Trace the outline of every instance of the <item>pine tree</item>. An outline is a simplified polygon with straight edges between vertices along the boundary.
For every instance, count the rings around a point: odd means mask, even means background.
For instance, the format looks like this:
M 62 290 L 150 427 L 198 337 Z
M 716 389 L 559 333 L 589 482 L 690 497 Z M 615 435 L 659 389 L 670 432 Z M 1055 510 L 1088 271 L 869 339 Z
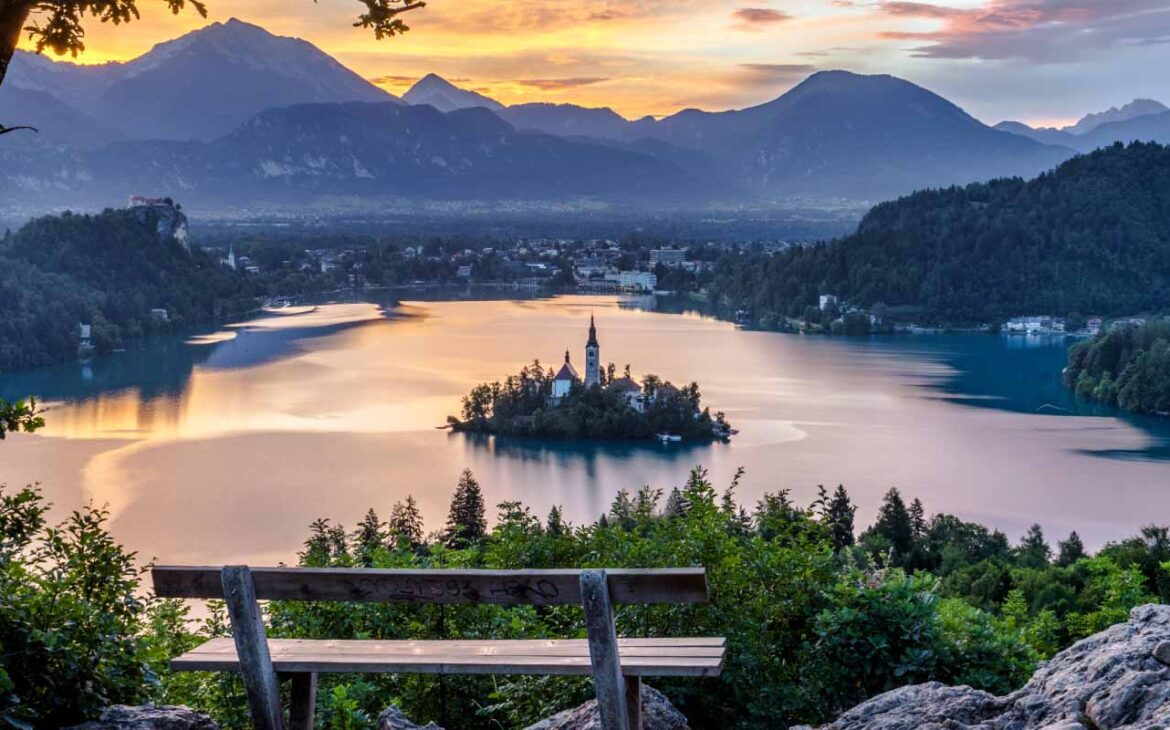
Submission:
M 924 539 L 927 529 L 927 522 L 924 507 L 920 499 L 915 498 L 912 502 L 909 510 L 912 532 L 915 542 L 919 542 Z
M 402 549 L 415 550 L 423 544 L 423 520 L 416 501 L 412 495 L 408 495 L 405 502 L 398 502 L 393 506 L 391 515 L 387 526 L 389 542 L 388 547 Z
M 562 512 L 559 506 L 555 505 L 550 510 L 546 522 L 546 532 L 549 537 L 558 538 L 566 536 L 569 532 L 568 525 L 564 522 Z
M 1033 524 L 1022 539 L 1016 553 L 1018 563 L 1024 567 L 1041 568 L 1048 566 L 1051 556 L 1051 550 L 1044 537 L 1042 529 L 1039 524 Z
M 914 548 L 914 529 L 911 516 L 897 488 L 891 488 L 884 497 L 875 523 L 867 532 L 867 536 L 880 538 L 879 542 L 882 549 L 889 549 L 893 551 L 894 565 L 905 565 Z
M 446 529 L 446 542 L 450 548 L 462 548 L 478 542 L 486 536 L 485 504 L 481 489 L 470 469 L 465 469 L 461 476 L 451 503 Z
M 383 547 L 386 536 L 383 523 L 379 519 L 372 507 L 357 527 L 353 537 L 356 562 L 363 567 L 369 567 L 373 565 L 375 552 Z
M 856 512 L 856 507 L 851 501 L 843 485 L 839 485 L 828 502 L 824 514 L 825 521 L 830 531 L 830 536 L 836 550 L 841 550 L 853 545 L 855 541 L 854 532 L 854 520 Z
M 331 564 L 344 566 L 350 564 L 350 556 L 348 542 L 348 535 L 343 525 L 339 523 L 328 529 L 327 540 Z
M 1070 566 L 1082 559 L 1088 557 L 1082 541 L 1077 532 L 1073 531 L 1066 540 L 1058 542 L 1058 548 L 1059 554 L 1057 560 L 1057 565 L 1064 567 Z
M 616 495 L 610 509 L 610 515 L 612 519 L 612 524 L 628 530 L 633 529 L 636 523 L 635 516 L 635 507 L 628 491 L 622 488 Z
M 299 554 L 300 564 L 307 567 L 325 567 L 329 565 L 330 550 L 329 519 L 317 519 L 310 524 L 310 535 L 304 544 L 305 550 Z
M 675 486 L 668 496 L 663 511 L 663 517 L 670 518 L 680 518 L 686 515 L 688 508 L 687 502 L 679 488 Z

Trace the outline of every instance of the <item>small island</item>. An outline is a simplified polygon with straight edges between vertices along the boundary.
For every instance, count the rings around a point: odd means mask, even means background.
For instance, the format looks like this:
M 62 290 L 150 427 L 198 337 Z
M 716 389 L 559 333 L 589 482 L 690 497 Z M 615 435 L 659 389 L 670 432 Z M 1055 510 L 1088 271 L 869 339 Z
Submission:
M 581 379 L 566 350 L 564 362 L 559 371 L 544 368 L 538 359 L 502 382 L 478 385 L 463 399 L 461 417 L 450 416 L 447 423 L 453 431 L 572 440 L 659 440 L 665 443 L 727 441 L 734 432 L 722 413 L 711 414 L 701 403 L 701 395 L 697 382 L 680 388 L 654 375 L 646 375 L 639 384 L 631 375 L 629 365 L 619 377 L 614 364 L 602 370 L 596 326 L 592 316 L 585 351 L 585 376 Z

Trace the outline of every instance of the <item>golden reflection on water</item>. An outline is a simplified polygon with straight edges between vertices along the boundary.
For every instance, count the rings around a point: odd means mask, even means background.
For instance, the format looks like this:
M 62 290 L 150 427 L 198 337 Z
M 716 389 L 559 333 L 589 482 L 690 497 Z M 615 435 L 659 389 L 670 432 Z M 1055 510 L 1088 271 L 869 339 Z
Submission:
M 352 524 L 372 505 L 382 514 L 408 493 L 419 499 L 429 530 L 442 525 L 451 488 L 465 466 L 476 470 L 490 503 L 519 498 L 541 516 L 557 503 L 577 525 L 604 512 L 617 489 L 676 485 L 696 463 L 706 465 L 720 486 L 742 465 L 749 470 L 740 492 L 748 508 L 766 492 L 788 487 L 798 503 L 812 500 L 817 484 L 845 483 L 861 506 L 858 522 L 865 525 L 890 485 L 923 498 L 929 508 L 983 520 L 1014 534 L 1041 517 L 1053 535 L 1077 528 L 1090 541 L 1121 537 L 1161 508 L 1170 514 L 1167 464 L 1109 460 L 1079 453 L 1090 448 L 1139 448 L 1150 441 L 1139 429 L 1110 418 L 1055 418 L 954 405 L 940 400 L 922 387 L 951 371 L 937 359 L 906 355 L 891 347 L 745 331 L 708 319 L 621 308 L 617 299 L 567 297 L 541 301 L 411 303 L 386 312 L 371 304 L 331 305 L 247 322 L 187 346 L 206 356 L 172 386 L 153 391 L 145 384 L 51 406 L 48 427 L 39 435 L 10 439 L 0 450 L 0 476 L 11 485 L 39 480 L 58 508 L 71 509 L 89 500 L 110 506 L 117 536 L 144 556 L 170 561 L 292 561 L 310 520 L 326 516 Z M 480 440 L 435 431 L 475 383 L 501 378 L 535 358 L 552 365 L 569 349 L 580 363 L 589 314 L 597 314 L 603 362 L 630 363 L 636 376 L 650 371 L 677 382 L 699 380 L 707 403 L 726 412 L 741 433 L 732 443 L 692 450 Z

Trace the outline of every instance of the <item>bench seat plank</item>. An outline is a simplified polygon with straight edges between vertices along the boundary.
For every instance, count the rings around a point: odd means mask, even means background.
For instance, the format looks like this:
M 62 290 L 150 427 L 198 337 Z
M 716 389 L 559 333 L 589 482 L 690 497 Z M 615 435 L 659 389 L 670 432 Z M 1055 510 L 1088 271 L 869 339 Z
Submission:
M 588 644 L 585 640 L 448 641 L 371 641 L 269 639 L 269 649 L 276 672 L 479 674 L 588 675 L 592 672 Z M 721 673 L 725 650 L 722 638 L 688 639 L 619 639 L 622 672 L 632 676 L 680 676 L 702 677 L 717 676 Z M 239 663 L 232 638 L 213 639 L 172 661 L 171 666 L 175 671 L 239 671 Z

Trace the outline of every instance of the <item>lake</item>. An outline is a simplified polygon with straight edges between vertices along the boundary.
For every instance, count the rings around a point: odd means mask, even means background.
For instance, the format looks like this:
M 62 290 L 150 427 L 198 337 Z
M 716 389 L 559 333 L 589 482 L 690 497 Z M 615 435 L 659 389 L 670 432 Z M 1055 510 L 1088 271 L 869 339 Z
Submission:
M 110 507 L 114 534 L 144 559 L 183 563 L 294 561 L 312 519 L 328 517 L 351 527 L 371 506 L 385 517 L 393 503 L 411 493 L 420 501 L 428 531 L 441 528 L 452 489 L 464 467 L 473 469 L 491 505 L 505 499 L 520 499 L 542 518 L 555 503 L 577 524 L 597 519 L 619 489 L 649 484 L 666 489 L 683 481 L 691 468 L 703 464 L 721 490 L 741 465 L 747 470 L 738 494 L 749 506 L 770 490 L 789 489 L 797 503 L 811 503 L 818 484 L 844 484 L 859 505 L 858 526 L 868 525 L 889 486 L 923 500 L 929 512 L 949 512 L 1005 530 L 1014 541 L 1035 521 L 1042 524 L 1052 542 L 1076 528 L 1090 547 L 1130 535 L 1149 521 L 1170 522 L 1170 421 L 1136 419 L 1074 401 L 1059 383 L 1067 342 L 985 334 L 847 339 L 754 332 L 692 313 L 663 313 L 654 299 L 563 297 L 549 300 L 408 302 L 384 309 L 370 303 L 338 304 L 264 317 L 199 337 L 159 339 L 133 351 L 34 371 L 0 375 L 0 398 L 38 394 L 50 407 L 47 428 L 35 435 L 15 435 L 0 445 L 0 479 L 10 487 L 39 481 L 59 514 L 90 501 Z M 575 444 L 484 438 L 438 430 L 473 384 L 502 378 L 533 359 L 559 364 L 567 347 L 580 369 L 590 313 L 596 316 L 603 363 L 630 364 L 636 375 L 652 372 L 677 383 L 699 381 L 711 410 L 723 410 L 740 433 L 731 443 L 697 447 L 653 444 Z

